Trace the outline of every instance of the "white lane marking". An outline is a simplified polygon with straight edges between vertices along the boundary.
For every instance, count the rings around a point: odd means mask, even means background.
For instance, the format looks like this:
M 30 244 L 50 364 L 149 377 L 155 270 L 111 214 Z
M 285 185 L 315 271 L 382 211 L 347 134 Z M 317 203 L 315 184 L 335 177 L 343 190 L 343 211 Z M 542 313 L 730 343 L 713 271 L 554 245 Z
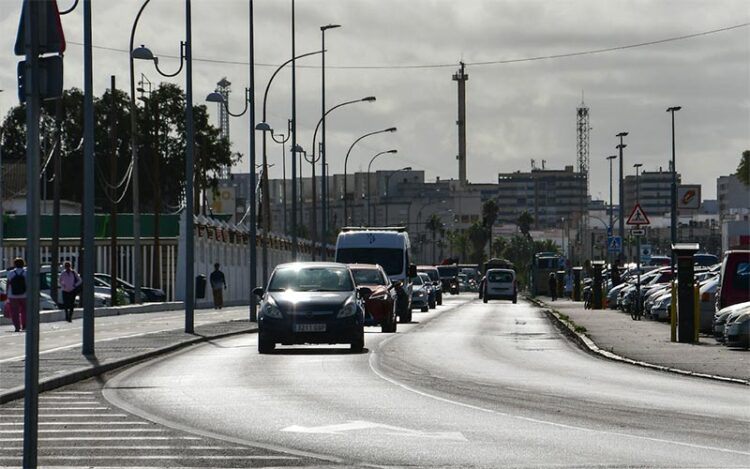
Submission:
M 79 417 L 83 418 L 98 417 L 120 417 L 124 418 L 129 416 L 126 414 L 109 414 L 105 413 L 97 414 L 53 414 L 41 413 L 40 416 L 45 417 L 56 417 L 54 418 L 63 417 Z M 19 414 L 6 414 L 5 417 L 16 417 L 20 418 L 25 417 L 23 413 Z
M 86 441 L 117 441 L 130 440 L 145 441 L 149 440 L 153 441 L 174 440 L 192 440 L 190 441 L 202 440 L 198 437 L 186 437 L 164 436 L 154 436 L 142 435 L 131 437 L 124 436 L 110 437 L 95 437 L 85 438 Z M 81 441 L 82 437 L 45 437 L 43 438 L 39 438 L 39 441 Z M 0 438 L 0 442 L 14 442 L 23 441 L 23 438 Z
M 108 410 L 111 408 L 107 407 L 58 407 L 60 406 L 50 407 L 40 406 L 38 411 L 53 410 L 73 410 L 77 411 L 86 410 Z M 12 411 L 24 410 L 24 407 L 10 407 L 5 410 L 14 410 Z
M 125 429 L 119 428 L 121 429 L 39 429 L 39 433 L 77 433 L 81 432 L 94 433 L 163 433 L 166 431 L 162 429 L 151 429 L 137 428 Z M 14 430 L 0 430 L 0 434 L 4 434 L 23 433 L 23 429 Z
M 51 394 L 55 395 L 59 394 L 72 395 L 92 395 L 95 393 L 91 391 L 58 391 Z
M 391 435 L 406 436 L 435 439 L 441 439 L 457 441 L 468 441 L 460 432 L 428 432 L 366 421 L 358 420 L 342 424 L 338 424 L 314 427 L 306 427 L 295 425 L 284 428 L 280 431 L 289 432 L 319 434 L 335 434 L 340 435 L 344 432 L 371 429 L 381 429 L 388 430 L 384 433 Z
M 118 425 L 122 426 L 127 425 L 152 425 L 148 422 L 121 422 L 123 421 L 115 422 L 66 422 L 38 422 L 38 426 L 60 426 L 62 425 L 69 426 L 104 425 Z M 4 422 L 0 423 L 0 426 L 24 426 L 23 420 L 18 422 L 6 423 Z
M 247 447 L 237 446 L 179 446 L 165 445 L 143 446 L 138 445 L 128 446 L 115 446 L 111 445 L 91 446 L 85 446 L 75 445 L 74 450 L 247 450 Z M 44 450 L 68 450 L 73 449 L 68 445 L 45 445 Z M 18 449 L 23 449 L 21 445 L 17 447 L 8 447 L 0 448 L 0 451 Z
M 696 449 L 708 450 L 741 455 L 750 456 L 750 452 L 689 443 L 665 439 L 630 434 L 626 433 L 601 430 L 537 419 L 529 417 L 520 416 L 481 407 L 442 397 L 424 392 L 386 376 L 376 368 L 375 363 L 376 351 L 372 350 L 368 362 L 371 370 L 380 378 L 407 391 L 438 401 L 482 412 L 525 421 L 539 424 L 552 426 L 570 430 L 574 430 L 605 435 L 630 438 L 659 443 L 664 443 Z M 379 344 L 380 349 L 388 342 L 398 336 L 393 335 Z
M 212 455 L 197 455 L 188 457 L 189 459 L 212 460 L 298 460 L 301 458 L 290 456 L 260 455 L 244 455 L 234 456 Z M 48 456 L 50 457 L 40 456 L 38 460 L 80 460 L 84 461 L 89 460 L 113 460 L 121 458 L 121 456 Z M 137 456 L 129 455 L 128 460 L 164 460 L 181 459 L 187 457 L 183 454 L 176 454 L 174 455 L 155 455 Z M 19 456 L 9 457 L 0 456 L 0 460 L 18 460 Z

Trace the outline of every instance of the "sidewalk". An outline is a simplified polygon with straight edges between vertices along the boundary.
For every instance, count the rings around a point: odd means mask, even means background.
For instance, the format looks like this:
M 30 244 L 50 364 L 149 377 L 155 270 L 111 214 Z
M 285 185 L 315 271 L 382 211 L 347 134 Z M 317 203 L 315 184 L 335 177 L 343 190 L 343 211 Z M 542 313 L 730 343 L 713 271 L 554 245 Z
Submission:
M 639 321 L 633 321 L 630 316 L 618 310 L 588 310 L 583 308 L 583 303 L 564 299 L 552 302 L 549 298 L 539 297 L 534 300 L 543 307 L 553 311 L 552 316 L 566 326 L 582 345 L 595 353 L 617 360 L 663 370 L 724 380 L 750 385 L 750 351 L 731 349 L 717 342 L 711 336 L 701 335 L 698 344 L 671 343 L 670 338 L 670 327 L 668 323 L 662 323 L 646 319 Z M 586 328 L 583 332 L 575 332 L 575 326 Z M 562 315 L 570 319 L 564 322 Z
M 47 391 L 62 386 L 74 383 L 105 372 L 193 344 L 213 339 L 257 330 L 257 324 L 244 320 L 235 320 L 200 325 L 196 325 L 193 334 L 186 334 L 183 329 L 178 329 L 99 342 L 95 342 L 95 357 L 83 357 L 80 348 L 68 348 L 40 355 L 39 368 L 39 392 Z M 24 397 L 25 361 L 19 360 L 0 363 L 0 377 L 3 389 L 0 389 L 0 404 Z

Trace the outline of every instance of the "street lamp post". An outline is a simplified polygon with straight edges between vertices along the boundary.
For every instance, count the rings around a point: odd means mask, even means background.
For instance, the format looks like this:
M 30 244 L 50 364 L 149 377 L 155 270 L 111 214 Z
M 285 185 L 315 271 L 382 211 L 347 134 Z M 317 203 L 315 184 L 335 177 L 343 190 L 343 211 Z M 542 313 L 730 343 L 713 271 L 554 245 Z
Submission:
M 671 167 L 672 172 L 671 191 L 671 214 L 670 231 L 671 245 L 675 245 L 677 242 L 677 190 L 676 169 L 675 152 L 675 123 L 674 112 L 681 110 L 681 106 L 673 106 L 675 107 L 670 107 L 665 111 L 671 113 L 672 154 Z M 676 258 L 674 252 L 672 254 L 672 271 L 674 271 L 674 266 L 676 262 Z
M 348 150 L 345 158 L 344 169 L 344 217 L 343 224 L 346 225 L 348 219 L 347 202 L 347 167 L 348 159 L 352 149 L 358 142 L 367 137 L 381 133 L 389 132 L 393 132 L 397 131 L 397 127 L 391 127 L 386 129 L 385 129 L 368 133 L 363 135 L 354 141 Z
M 185 65 L 186 71 L 186 94 L 185 118 L 186 122 L 185 195 L 185 300 L 185 333 L 194 333 L 194 285 L 193 281 L 194 273 L 194 246 L 193 219 L 194 205 L 193 201 L 194 183 L 194 152 L 195 148 L 194 135 L 192 76 L 192 53 L 191 0 L 185 0 L 186 40 L 181 43 L 180 65 L 178 71 L 172 74 L 165 73 L 159 68 L 158 60 L 149 49 L 143 46 L 133 50 L 130 56 L 134 59 L 152 60 L 158 73 L 166 77 L 173 77 L 179 74 Z M 140 256 L 140 252 L 136 252 L 136 257 Z
M 368 212 L 367 214 L 368 226 L 374 226 L 370 218 L 371 208 L 371 198 L 370 181 L 371 167 L 374 160 L 379 156 L 385 154 L 395 154 L 399 151 L 396 149 L 392 149 L 387 151 L 383 151 L 378 153 L 372 157 L 368 165 L 367 174 L 367 208 Z
M 385 225 L 387 226 L 389 222 L 389 213 L 390 195 L 389 191 L 390 183 L 390 179 L 395 175 L 403 171 L 411 171 L 413 167 L 405 167 L 395 171 L 386 178 L 385 197 L 386 201 L 385 208 Z
M 283 231 L 285 235 L 288 235 L 287 222 L 287 203 L 286 180 L 286 154 L 284 145 L 291 137 L 292 123 L 291 119 L 288 119 L 288 131 L 286 135 L 282 133 L 277 134 L 271 133 L 271 137 L 275 142 L 280 144 L 282 148 L 282 191 Z
M 637 252 L 636 256 L 637 268 L 636 300 L 636 314 L 639 319 L 641 315 L 641 287 L 640 283 L 641 279 L 641 235 L 636 235 L 636 246 Z M 639 170 L 642 165 L 643 164 L 637 163 L 632 166 L 636 169 L 636 204 L 640 204 L 639 195 L 640 197 L 639 180 Z
M 624 238 L 625 226 L 624 209 L 624 186 L 623 163 L 623 150 L 627 145 L 623 143 L 623 138 L 628 135 L 628 132 L 620 132 L 615 136 L 620 138 L 620 143 L 616 147 L 619 151 L 619 235 L 622 241 Z
M 618 155 L 611 155 L 606 158 L 609 162 L 609 217 L 608 236 L 613 236 L 613 190 L 612 186 L 613 166 L 613 160 L 617 159 Z M 609 246 L 607 246 L 607 250 L 609 251 Z M 612 261 L 611 263 L 613 266 L 614 264 Z
M 267 122 L 267 99 L 270 86 L 274 79 L 283 68 L 287 65 L 298 59 L 321 53 L 323 51 L 314 51 L 294 57 L 281 64 L 270 77 L 264 92 L 262 112 L 262 121 L 255 126 L 255 129 L 263 132 L 262 145 L 262 155 L 263 162 L 262 183 L 261 191 L 263 195 L 263 219 L 264 233 L 261 246 L 262 254 L 262 273 L 264 281 L 268 278 L 268 238 L 270 230 L 270 205 L 268 197 L 269 192 L 266 136 L 266 132 L 272 132 L 272 128 Z M 292 157 L 292 210 L 296 213 L 296 190 L 294 185 L 296 177 L 296 164 Z M 292 248 L 293 258 L 296 259 L 297 246 L 296 225 L 296 219 L 292 216 Z M 296 105 L 293 110 L 291 133 L 293 134 L 296 127 L 294 120 L 296 116 Z M 296 139 L 293 139 L 292 148 L 296 143 Z
M 254 109 L 252 89 L 248 87 L 245 90 L 245 96 L 244 109 L 239 113 L 232 113 L 224 96 L 217 92 L 210 93 L 206 98 L 207 102 L 221 103 L 224 107 L 228 115 L 235 117 L 239 117 L 243 115 L 250 109 L 249 135 L 250 139 L 249 143 L 250 163 L 250 228 L 249 251 L 249 260 L 248 264 L 249 272 L 250 292 L 249 305 L 250 303 L 249 316 L 249 321 L 257 321 L 257 306 L 252 291 L 257 285 L 257 273 L 256 269 L 257 261 L 256 242 L 257 236 L 255 204 L 255 170 Z M 251 3 L 251 25 L 252 23 L 252 1 Z M 250 49 L 252 50 L 252 31 Z
M 321 62 L 321 112 L 322 130 L 320 156 L 321 154 L 321 217 L 322 221 L 321 226 L 321 259 L 325 258 L 325 246 L 327 230 L 327 213 L 326 209 L 327 201 L 327 173 L 325 172 L 326 154 L 326 131 L 325 118 L 328 113 L 326 110 L 325 87 L 325 33 L 327 30 L 342 27 L 337 24 L 329 24 L 320 27 L 321 33 Z M 315 182 L 314 178 L 315 150 L 315 138 L 314 136 L 312 149 L 313 157 L 313 214 L 315 210 Z M 313 233 L 315 226 L 313 223 Z
M 313 209 L 313 227 L 317 224 L 315 203 L 316 197 L 316 193 L 315 170 L 314 166 L 317 161 L 321 159 L 321 172 L 322 176 L 321 187 L 321 238 L 321 259 L 325 259 L 325 244 L 327 236 L 328 216 L 327 204 L 328 200 L 327 193 L 327 165 L 325 151 L 325 140 L 321 141 L 318 157 L 315 157 L 316 141 L 319 128 L 323 125 L 323 131 L 325 131 L 325 117 L 334 110 L 347 105 L 362 102 L 373 102 L 377 99 L 373 96 L 369 96 L 361 99 L 347 101 L 334 106 L 323 113 L 323 115 L 317 124 L 313 135 L 312 150 L 312 160 L 310 161 L 313 166 L 312 171 L 313 176 L 312 183 Z
M 132 188 L 133 210 L 132 218 L 133 238 L 133 283 L 135 292 L 134 297 L 134 303 L 140 303 L 141 278 L 142 274 L 140 253 L 141 249 L 140 236 L 141 236 L 140 223 L 139 178 L 138 130 L 137 125 L 137 110 L 135 94 L 134 61 L 133 49 L 135 34 L 138 22 L 145 8 L 151 0 L 145 0 L 138 12 L 134 21 L 131 31 L 129 46 L 130 98 L 131 147 L 132 169 Z

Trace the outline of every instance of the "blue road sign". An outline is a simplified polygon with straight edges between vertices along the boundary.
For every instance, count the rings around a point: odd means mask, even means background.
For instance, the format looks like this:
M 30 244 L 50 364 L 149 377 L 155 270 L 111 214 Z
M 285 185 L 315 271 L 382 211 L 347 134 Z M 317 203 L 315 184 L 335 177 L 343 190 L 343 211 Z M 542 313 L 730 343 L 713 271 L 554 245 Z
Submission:
M 622 238 L 619 236 L 609 236 L 608 239 L 608 252 L 613 253 L 622 253 Z

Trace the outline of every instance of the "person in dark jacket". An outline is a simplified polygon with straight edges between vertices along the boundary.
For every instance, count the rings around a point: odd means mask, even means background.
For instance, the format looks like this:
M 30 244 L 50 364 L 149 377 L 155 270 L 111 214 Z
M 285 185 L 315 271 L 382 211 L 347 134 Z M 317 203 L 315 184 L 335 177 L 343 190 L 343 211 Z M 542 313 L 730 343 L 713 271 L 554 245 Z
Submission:
M 557 298 L 557 287 L 558 287 L 555 273 L 553 271 L 549 276 L 548 285 L 549 289 L 549 293 L 552 301 L 555 301 Z
M 211 273 L 209 279 L 213 293 L 214 305 L 215 309 L 221 309 L 223 306 L 223 292 L 227 287 L 225 278 L 224 274 L 220 269 L 220 264 L 216 263 L 214 266 L 215 270 Z

